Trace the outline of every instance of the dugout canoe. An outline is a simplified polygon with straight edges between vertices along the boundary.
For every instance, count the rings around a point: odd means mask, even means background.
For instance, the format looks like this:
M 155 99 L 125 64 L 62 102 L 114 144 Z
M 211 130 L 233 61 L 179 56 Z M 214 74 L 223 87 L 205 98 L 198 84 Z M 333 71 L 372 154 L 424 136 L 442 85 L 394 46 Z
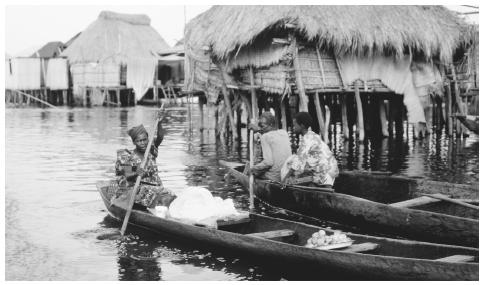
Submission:
M 158 217 L 146 211 L 133 209 L 129 224 L 187 241 L 194 242 L 210 246 L 216 250 L 235 252 L 247 258 L 252 257 L 260 258 L 284 264 L 294 264 L 298 267 L 317 268 L 314 272 L 320 274 L 319 278 L 325 278 L 331 273 L 350 273 L 365 279 L 418 280 L 478 280 L 478 250 L 473 248 L 385 238 L 354 234 L 346 234 L 355 242 L 350 246 L 342 249 L 322 250 L 304 247 L 306 240 L 322 228 L 297 222 L 268 217 L 252 213 L 245 219 L 234 221 L 220 221 L 217 229 L 204 227 Z M 126 212 L 127 202 L 111 200 L 108 183 L 98 183 L 97 187 L 110 216 L 122 222 Z M 334 232 L 329 229 L 323 229 L 330 234 Z
M 384 189 L 364 188 L 363 180 L 370 180 L 370 175 L 365 175 L 362 180 L 360 175 L 352 181 L 346 181 L 351 179 L 350 174 L 336 178 L 339 180 L 344 179 L 345 187 L 360 182 L 356 190 L 351 189 L 351 195 L 338 193 L 337 182 L 335 184 L 335 189 L 330 189 L 289 185 L 284 187 L 280 183 L 255 179 L 254 192 L 256 197 L 274 206 L 279 207 L 323 220 L 335 221 L 342 224 L 352 225 L 364 230 L 393 236 L 443 244 L 451 244 L 474 247 L 478 247 L 478 219 L 451 215 L 443 212 L 447 208 L 460 214 L 468 214 L 464 212 L 454 211 L 454 205 L 440 201 L 432 203 L 440 205 L 439 211 L 435 212 L 427 210 L 415 209 L 396 206 L 396 203 L 386 204 L 355 196 L 370 196 L 383 191 L 390 192 L 395 189 L 389 188 Z M 248 190 L 249 177 L 241 172 L 242 167 L 235 168 L 241 164 L 220 161 L 221 165 L 228 167 L 229 173 Z M 479 211 L 472 209 L 466 209 L 474 212 L 472 217 L 477 217 Z M 363 192 L 367 190 L 369 194 Z

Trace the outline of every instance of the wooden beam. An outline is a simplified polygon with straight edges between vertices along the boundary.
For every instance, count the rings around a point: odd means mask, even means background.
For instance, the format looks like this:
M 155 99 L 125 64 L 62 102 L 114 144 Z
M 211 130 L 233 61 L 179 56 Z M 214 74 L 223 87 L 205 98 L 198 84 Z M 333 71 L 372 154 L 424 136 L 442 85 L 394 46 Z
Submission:
M 255 237 L 267 239 L 272 239 L 276 238 L 289 237 L 295 235 L 295 233 L 293 230 L 285 229 L 281 229 L 283 230 L 278 230 L 263 232 L 247 234 L 244 235 L 246 236 Z
M 290 44 L 290 40 L 286 39 L 278 38 L 273 38 L 272 40 L 272 44 L 290 45 L 288 44 Z
M 308 100 L 307 96 L 305 92 L 305 88 L 303 82 L 301 70 L 298 53 L 298 47 L 296 39 L 293 35 L 291 35 L 291 39 L 293 43 L 294 47 L 294 56 L 293 63 L 295 71 L 296 81 L 297 87 L 299 94 L 299 112 L 303 111 L 308 112 Z
M 241 219 L 222 220 L 217 220 L 217 224 L 219 228 L 233 225 L 245 224 L 250 222 L 252 220 L 248 217 L 245 217 Z
M 378 244 L 374 243 L 366 242 L 368 243 L 354 244 L 346 248 L 344 248 L 336 251 L 338 251 L 350 253 L 355 253 L 371 251 L 376 249 L 380 246 Z
M 474 205 L 453 199 L 445 195 L 441 194 L 422 194 L 422 195 L 437 199 L 456 204 L 469 208 L 477 210 L 479 210 L 479 207 Z

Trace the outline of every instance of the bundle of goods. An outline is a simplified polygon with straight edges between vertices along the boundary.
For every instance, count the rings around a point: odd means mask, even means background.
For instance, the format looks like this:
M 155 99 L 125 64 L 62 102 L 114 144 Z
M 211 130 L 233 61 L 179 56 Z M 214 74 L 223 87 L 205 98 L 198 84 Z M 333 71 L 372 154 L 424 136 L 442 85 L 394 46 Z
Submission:
M 305 247 L 309 248 L 324 249 L 331 249 L 347 247 L 352 245 L 353 241 L 348 237 L 340 231 L 334 231 L 334 235 L 327 235 L 324 230 L 320 230 L 320 231 L 313 233 L 312 237 L 307 240 Z
M 247 217 L 247 213 L 238 211 L 235 207 L 232 199 L 226 199 L 224 200 L 219 197 L 213 197 L 210 191 L 201 187 L 189 187 L 180 193 L 178 193 L 176 199 L 170 204 L 168 208 L 162 206 L 158 206 L 151 212 L 155 215 L 163 218 L 174 219 L 183 222 L 216 228 L 218 220 L 237 220 Z

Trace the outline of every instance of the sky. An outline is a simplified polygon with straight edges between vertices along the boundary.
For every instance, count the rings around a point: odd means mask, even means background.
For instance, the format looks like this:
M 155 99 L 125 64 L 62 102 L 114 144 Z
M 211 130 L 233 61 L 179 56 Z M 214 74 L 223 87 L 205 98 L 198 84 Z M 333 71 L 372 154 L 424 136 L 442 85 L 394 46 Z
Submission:
M 198 6 L 162 6 L 158 5 L 154 6 L 136 6 L 118 5 L 114 6 L 74 5 L 65 6 L 57 5 L 23 6 L 11 6 L 9 5 L 5 7 L 5 52 L 11 56 L 22 55 L 29 55 L 48 42 L 53 41 L 57 41 L 66 42 L 75 35 L 87 28 L 90 24 L 96 20 L 101 11 L 106 10 L 122 13 L 137 14 L 145 14 L 151 18 L 151 25 L 163 38 L 170 46 L 174 46 L 178 40 L 182 39 L 185 19 L 184 12 L 186 8 L 186 20 L 188 21 L 197 15 L 209 9 L 210 5 Z
M 175 1 L 156 2 L 140 0 L 136 1 L 130 0 L 129 2 L 120 0 L 115 2 L 111 1 L 110 5 L 94 5 L 100 1 L 105 3 L 105 0 L 87 1 L 89 5 L 73 4 L 54 4 L 63 2 L 55 2 L 39 5 L 25 4 L 19 5 L 14 2 L 5 4 L 5 52 L 11 56 L 28 56 L 48 42 L 53 41 L 65 42 L 96 20 L 101 11 L 108 10 L 122 13 L 145 14 L 150 17 L 152 26 L 165 40 L 170 46 L 174 46 L 176 42 L 182 38 L 185 21 L 185 13 L 187 22 L 197 15 L 209 9 L 211 5 L 181 5 L 174 5 Z M 453 5 L 447 5 L 448 8 L 464 12 L 473 12 L 475 8 Z M 468 15 L 469 21 L 478 22 L 478 14 L 474 15 Z M 273 4 L 279 2 L 283 4 L 292 4 L 281 1 L 265 3 L 261 0 L 254 3 Z M 318 1 L 317 4 L 340 4 L 338 3 L 327 3 L 327 1 Z M 161 5 L 156 3 L 167 3 L 172 5 Z M 132 5 L 137 2 L 141 5 Z M 204 4 L 208 2 L 198 2 Z

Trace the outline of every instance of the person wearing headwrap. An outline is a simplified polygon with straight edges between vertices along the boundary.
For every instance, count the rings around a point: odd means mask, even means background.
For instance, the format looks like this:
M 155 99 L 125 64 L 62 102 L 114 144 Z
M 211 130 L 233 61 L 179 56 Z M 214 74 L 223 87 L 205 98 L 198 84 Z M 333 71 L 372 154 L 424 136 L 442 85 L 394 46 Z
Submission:
M 115 165 L 117 186 L 115 198 L 128 198 L 134 187 L 137 177 L 141 175 L 141 181 L 136 196 L 135 203 L 148 208 L 153 208 L 159 204 L 165 204 L 171 202 L 174 197 L 168 190 L 164 188 L 161 180 L 159 176 L 156 161 L 158 154 L 158 148 L 164 137 L 164 130 L 162 126 L 161 120 L 158 121 L 156 136 L 150 149 L 144 169 L 140 167 L 145 155 L 149 141 L 148 133 L 143 125 L 135 126 L 128 130 L 128 135 L 130 136 L 135 147 L 133 150 L 123 149 L 117 151 L 117 159 Z

